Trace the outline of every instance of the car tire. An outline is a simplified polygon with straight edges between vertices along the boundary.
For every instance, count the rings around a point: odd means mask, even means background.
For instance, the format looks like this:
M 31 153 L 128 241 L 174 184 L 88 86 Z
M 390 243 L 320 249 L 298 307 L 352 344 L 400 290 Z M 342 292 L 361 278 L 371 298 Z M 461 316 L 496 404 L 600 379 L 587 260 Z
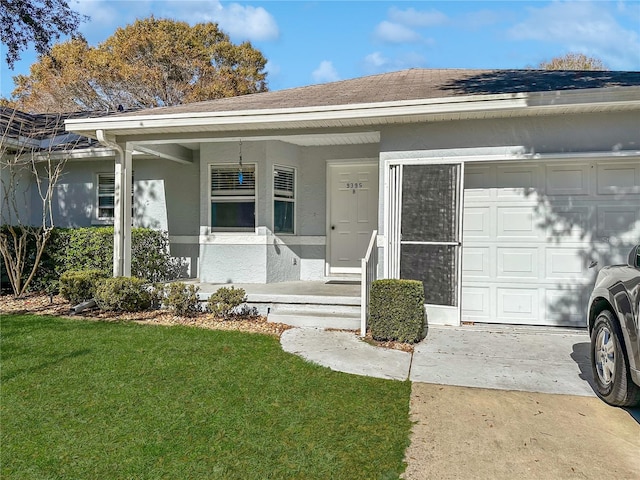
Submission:
M 596 392 L 605 402 L 613 406 L 624 407 L 640 405 L 640 387 L 634 384 L 629 374 L 628 363 L 621 339 L 620 329 L 612 313 L 605 309 L 596 318 L 591 336 L 591 363 Z

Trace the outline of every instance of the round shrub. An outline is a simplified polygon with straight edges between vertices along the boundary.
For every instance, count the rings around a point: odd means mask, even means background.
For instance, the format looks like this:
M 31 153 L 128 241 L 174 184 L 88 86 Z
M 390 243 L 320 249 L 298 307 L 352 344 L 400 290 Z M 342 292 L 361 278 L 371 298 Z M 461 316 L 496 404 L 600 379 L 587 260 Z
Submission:
M 72 304 L 78 304 L 84 301 L 89 300 L 95 297 L 97 282 L 107 277 L 102 271 L 94 269 L 86 270 L 72 270 L 64 272 L 60 277 L 59 282 L 60 294 Z
M 235 290 L 233 286 L 231 288 L 223 287 L 220 288 L 210 296 L 207 302 L 207 309 L 215 315 L 226 319 L 230 318 L 236 311 L 237 307 L 238 307 L 247 300 L 245 290 L 241 288 Z
M 99 308 L 104 311 L 115 311 L 134 312 L 147 310 L 151 308 L 152 302 L 152 294 L 148 289 L 145 280 L 133 277 L 117 277 L 100 280 L 96 288 L 95 297 L 96 302 Z
M 167 295 L 165 301 L 165 306 L 178 315 L 190 316 L 200 311 L 200 307 L 197 293 L 199 289 L 197 286 L 191 285 L 187 285 L 183 282 L 175 282 L 169 284 L 166 288 Z

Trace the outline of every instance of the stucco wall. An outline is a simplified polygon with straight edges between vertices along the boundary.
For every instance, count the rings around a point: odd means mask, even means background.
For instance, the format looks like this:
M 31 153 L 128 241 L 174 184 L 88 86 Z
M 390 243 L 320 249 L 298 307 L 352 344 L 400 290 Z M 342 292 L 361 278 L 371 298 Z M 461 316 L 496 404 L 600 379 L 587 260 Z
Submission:
M 191 166 L 161 159 L 133 157 L 134 192 L 134 207 L 133 226 L 138 227 L 146 227 L 170 232 L 170 255 L 182 258 L 188 266 L 188 275 L 193 276 L 197 275 L 196 266 L 198 261 L 199 171 L 199 162 L 197 158 Z M 88 227 L 94 225 L 109 225 L 110 222 L 96 220 L 96 189 L 97 173 L 114 173 L 114 157 L 105 159 L 69 160 L 57 185 L 52 206 L 55 225 L 59 227 Z M 41 208 L 37 190 L 31 181 L 30 199 L 24 204 L 31 207 L 29 211 L 32 224 L 40 222 Z
M 327 161 L 378 157 L 377 145 L 314 147 L 305 147 L 279 141 L 244 141 L 242 145 L 243 164 L 255 163 L 257 168 L 257 183 L 256 232 L 233 233 L 209 231 L 209 163 L 238 163 L 239 144 L 235 142 L 217 142 L 201 145 L 201 161 L 200 268 L 200 279 L 205 282 L 226 283 L 231 277 L 236 282 L 275 282 L 295 280 L 321 280 L 325 277 L 326 223 L 326 183 Z M 273 169 L 275 165 L 296 167 L 296 220 L 295 234 L 273 234 Z M 223 255 L 235 255 L 232 259 Z
M 532 117 L 526 118 L 473 120 L 450 122 L 438 122 L 388 127 L 381 131 L 381 158 L 408 158 L 428 150 L 447 149 L 466 149 L 509 146 L 518 148 L 520 153 L 533 154 L 580 152 L 607 152 L 639 149 L 637 113 L 632 112 L 610 113 Z
M 402 159 L 425 159 L 432 158 L 436 161 L 458 157 L 467 157 L 491 155 L 511 160 L 521 157 L 523 161 L 529 161 L 537 154 L 543 155 L 600 152 L 617 152 L 640 149 L 640 132 L 636 115 L 633 111 L 613 113 L 574 114 L 537 117 L 437 122 L 388 127 L 381 130 L 380 157 L 380 193 L 384 192 L 384 161 Z M 379 208 L 379 234 L 384 233 L 382 196 Z
M 16 214 L 24 223 L 40 222 L 40 219 L 33 215 L 32 202 L 33 192 L 33 183 L 32 176 L 28 172 L 16 173 L 13 179 L 9 168 L 3 166 L 0 170 L 0 203 L 1 211 L 0 224 L 7 223 L 16 223 Z M 13 198 L 15 201 L 14 208 L 8 204 Z

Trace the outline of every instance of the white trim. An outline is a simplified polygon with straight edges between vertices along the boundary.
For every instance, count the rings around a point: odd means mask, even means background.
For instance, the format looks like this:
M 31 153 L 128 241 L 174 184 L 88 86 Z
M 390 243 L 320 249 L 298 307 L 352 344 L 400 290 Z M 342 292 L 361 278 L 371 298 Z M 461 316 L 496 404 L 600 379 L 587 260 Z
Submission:
M 323 236 L 298 236 L 286 235 L 282 236 L 269 233 L 267 235 L 243 233 L 211 232 L 212 233 L 202 233 L 198 238 L 198 242 L 203 245 L 207 244 L 230 245 L 281 245 L 296 246 L 300 245 L 309 246 L 322 246 L 326 245 L 326 238 Z
M 448 152 L 445 150 L 424 151 L 418 156 L 414 154 L 410 157 L 386 158 L 383 161 L 386 169 L 390 165 L 396 165 L 400 164 L 411 165 L 430 163 L 435 164 L 464 163 L 483 162 L 489 163 L 500 162 L 530 162 L 563 161 L 597 159 L 627 159 L 640 158 L 640 150 L 614 152 L 610 151 L 597 152 L 593 151 L 589 152 L 553 153 L 540 154 L 518 153 L 507 151 L 505 146 L 505 152 L 501 154 L 491 153 L 492 154 L 474 153 L 460 154 L 456 155 L 454 151 Z M 462 153 L 459 149 L 457 153 Z
M 499 112 L 503 115 L 512 115 L 518 112 L 548 115 L 556 112 L 591 111 L 604 107 L 620 110 L 640 110 L 640 87 L 631 86 L 543 92 L 517 93 L 505 93 L 489 95 L 472 95 L 425 99 L 323 106 L 227 111 L 172 113 L 161 115 L 135 115 L 86 119 L 71 119 L 64 121 L 68 131 L 84 134 L 100 129 L 117 130 L 121 133 L 131 130 L 148 130 L 160 128 L 183 128 L 207 126 L 239 126 L 272 128 L 274 123 L 299 122 L 317 122 L 326 125 L 333 119 L 343 125 L 367 120 L 377 122 L 385 121 L 389 122 L 406 121 L 405 117 L 419 115 L 436 115 Z

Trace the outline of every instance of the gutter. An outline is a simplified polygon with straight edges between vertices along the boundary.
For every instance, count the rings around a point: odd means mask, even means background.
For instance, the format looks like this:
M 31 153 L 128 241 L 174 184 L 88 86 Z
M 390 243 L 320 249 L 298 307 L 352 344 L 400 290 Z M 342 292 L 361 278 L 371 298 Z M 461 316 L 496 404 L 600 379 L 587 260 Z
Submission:
M 241 110 L 201 111 L 184 112 L 186 105 L 178 113 L 113 116 L 100 118 L 70 119 L 65 122 L 67 130 L 90 136 L 100 130 L 114 131 L 119 135 L 149 133 L 156 129 L 180 131 L 200 131 L 217 127 L 248 127 L 263 129 L 293 128 L 297 125 L 308 128 L 314 123 L 319 128 L 357 126 L 391 123 L 403 123 L 403 119 L 423 115 L 448 116 L 481 115 L 491 113 L 513 114 L 518 112 L 534 114 L 551 114 L 556 110 L 565 113 L 569 111 L 592 111 L 599 108 L 607 108 L 617 110 L 640 110 L 640 86 L 594 89 L 506 94 L 480 95 L 370 103 Z

